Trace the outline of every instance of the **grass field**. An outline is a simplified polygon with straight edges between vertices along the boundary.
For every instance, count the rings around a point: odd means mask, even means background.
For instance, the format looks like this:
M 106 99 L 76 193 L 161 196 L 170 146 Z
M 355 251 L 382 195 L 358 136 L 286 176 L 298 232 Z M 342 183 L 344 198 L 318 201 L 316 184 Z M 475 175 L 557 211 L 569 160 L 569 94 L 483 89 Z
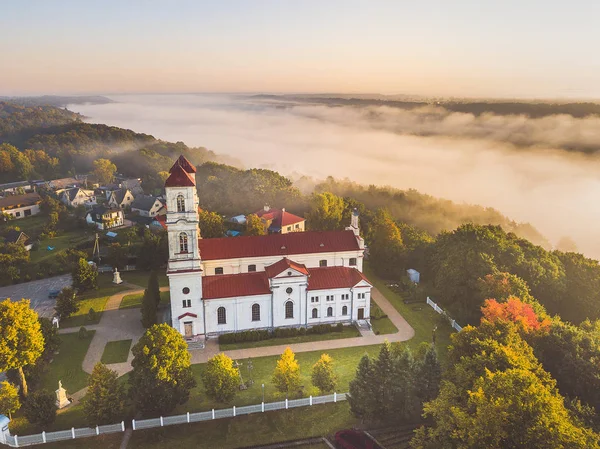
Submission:
M 30 259 L 32 263 L 36 263 L 50 259 L 55 256 L 58 252 L 75 246 L 80 243 L 90 239 L 91 238 L 80 231 L 71 231 L 73 232 L 63 233 L 53 238 L 47 238 L 40 241 L 39 248 L 30 252 Z M 48 251 L 47 246 L 55 247 L 53 251 Z
M 122 363 L 127 361 L 132 341 L 131 338 L 127 340 L 111 341 L 106 344 L 103 354 L 101 358 L 101 362 L 105 364 Z
M 43 374 L 40 387 L 50 391 L 55 391 L 58 387 L 58 381 L 61 380 L 65 389 L 67 389 L 68 394 L 75 393 L 87 385 L 88 374 L 83 371 L 82 367 L 82 363 L 93 337 L 95 331 L 89 331 L 86 339 L 80 339 L 78 333 L 60 334 L 61 343 L 59 349 L 59 354 L 55 355 L 52 363 L 48 364 L 48 370 Z
M 135 270 L 137 271 L 131 271 L 121 272 L 121 278 L 126 282 L 137 285 L 143 288 L 146 288 L 148 283 L 148 279 L 150 275 L 150 271 Z M 164 287 L 169 285 L 167 277 L 164 269 L 158 271 L 158 279 L 160 287 Z
M 157 448 L 176 447 L 180 449 L 192 448 L 205 449 L 230 449 L 261 444 L 268 444 L 282 441 L 334 434 L 338 430 L 358 425 L 356 419 L 350 414 L 348 405 L 345 401 L 335 404 L 316 405 L 311 408 L 302 408 L 283 411 L 262 413 L 187 425 L 183 425 L 172 428 L 154 429 L 141 432 L 134 432 L 127 448 Z
M 224 344 L 220 344 L 219 347 L 221 351 L 225 351 L 237 349 L 242 349 L 258 347 L 281 345 L 328 340 L 356 337 L 360 337 L 360 333 L 356 327 L 352 325 L 353 326 L 344 326 L 344 327 L 342 332 L 332 332 L 324 334 L 315 334 L 284 338 L 274 338 L 267 340 L 252 342 L 247 342 Z
M 139 294 L 129 295 L 124 296 L 124 297 L 120 304 L 119 309 L 123 309 L 141 307 L 143 297 L 143 293 Z M 166 291 L 160 293 L 161 298 L 160 305 L 168 305 L 170 302 L 170 292 Z
M 76 327 L 91 325 L 96 324 L 100 321 L 102 313 L 110 296 L 128 289 L 125 286 L 112 284 L 112 275 L 108 274 L 99 274 L 98 279 L 98 289 L 85 292 L 80 298 L 79 303 L 79 309 L 74 315 L 60 322 L 61 328 Z M 95 319 L 91 320 L 88 317 L 88 313 L 91 307 L 96 312 Z

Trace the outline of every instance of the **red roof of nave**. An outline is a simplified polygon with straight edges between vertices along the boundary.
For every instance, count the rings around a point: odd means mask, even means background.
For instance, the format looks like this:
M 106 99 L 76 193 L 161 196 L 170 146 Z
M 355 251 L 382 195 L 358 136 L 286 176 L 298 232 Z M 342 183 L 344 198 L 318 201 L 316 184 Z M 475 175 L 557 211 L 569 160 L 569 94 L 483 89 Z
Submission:
M 288 259 L 289 258 L 284 258 L 279 261 L 271 265 L 265 267 L 265 271 L 268 277 L 272 278 L 278 275 L 284 271 L 289 269 L 293 269 L 303 274 L 308 275 L 308 271 L 305 265 L 297 263 Z
M 298 254 L 318 253 L 348 251 L 359 250 L 359 246 L 353 231 L 311 231 L 307 232 L 297 232 L 285 234 L 273 234 L 262 236 L 250 236 L 215 238 L 198 240 L 202 259 L 207 260 L 229 259 L 246 257 L 279 256 L 283 257 Z

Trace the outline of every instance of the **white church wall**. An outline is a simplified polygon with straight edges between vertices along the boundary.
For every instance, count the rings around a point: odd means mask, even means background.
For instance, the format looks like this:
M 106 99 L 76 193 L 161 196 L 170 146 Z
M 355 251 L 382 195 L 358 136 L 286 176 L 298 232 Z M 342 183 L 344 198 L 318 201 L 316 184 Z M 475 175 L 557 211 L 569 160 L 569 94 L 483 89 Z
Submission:
M 335 323 L 339 322 L 346 323 L 351 321 L 351 314 L 352 307 L 351 298 L 352 293 L 350 288 L 345 288 L 341 289 L 321 290 L 310 290 L 307 292 L 308 302 L 308 317 L 307 324 L 310 325 L 331 323 Z M 327 311 L 330 306 L 333 310 L 332 316 L 327 316 Z M 317 309 L 317 318 L 313 318 L 313 309 Z M 343 315 L 343 309 L 344 305 L 347 309 L 347 313 Z M 348 295 L 348 299 L 343 299 L 344 295 Z M 318 298 L 318 301 L 313 302 L 313 298 Z M 330 300 L 326 300 L 329 295 Z
M 304 325 L 306 322 L 306 294 L 307 276 L 293 276 L 289 277 L 283 276 L 272 280 L 273 302 L 273 314 L 274 318 L 273 323 L 275 327 L 294 326 Z M 290 300 L 293 304 L 293 317 L 286 319 L 286 304 Z
M 205 306 L 207 334 L 213 334 L 265 328 L 271 328 L 271 294 L 266 295 L 260 295 L 218 299 L 209 299 L 204 301 Z M 218 324 L 218 309 L 223 306 L 226 311 L 226 324 Z M 256 321 L 252 321 L 252 306 L 257 303 L 260 307 L 260 320 Z
M 193 322 L 193 335 L 204 334 L 204 323 L 202 298 L 202 278 L 199 272 L 192 273 L 184 273 L 168 274 L 169 278 L 172 321 L 173 327 L 177 329 L 184 335 L 184 322 Z M 197 315 L 196 319 L 188 316 L 179 320 L 178 317 L 186 313 L 191 313 Z M 187 306 L 187 300 L 191 300 L 191 307 L 184 307 L 184 299 Z M 184 289 L 189 289 L 189 293 L 184 293 Z

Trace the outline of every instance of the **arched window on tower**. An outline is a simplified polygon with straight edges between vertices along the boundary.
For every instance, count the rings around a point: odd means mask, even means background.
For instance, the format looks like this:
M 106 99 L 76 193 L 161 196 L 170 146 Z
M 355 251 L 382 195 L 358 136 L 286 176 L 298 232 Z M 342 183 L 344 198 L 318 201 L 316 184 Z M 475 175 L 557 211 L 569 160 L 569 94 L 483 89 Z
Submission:
M 226 309 L 223 307 L 219 307 L 217 310 L 218 325 L 219 324 L 226 324 Z
M 187 233 L 183 232 L 179 234 L 179 245 L 180 253 L 188 253 L 188 238 Z
M 177 212 L 185 212 L 185 199 L 183 195 L 181 194 L 180 193 L 177 197 L 176 202 L 177 200 Z

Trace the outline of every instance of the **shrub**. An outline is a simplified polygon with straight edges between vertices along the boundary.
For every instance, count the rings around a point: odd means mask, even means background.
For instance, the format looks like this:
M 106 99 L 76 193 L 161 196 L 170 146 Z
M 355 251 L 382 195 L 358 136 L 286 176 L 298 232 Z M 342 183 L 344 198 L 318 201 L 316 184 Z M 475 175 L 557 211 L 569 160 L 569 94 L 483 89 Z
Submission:
M 81 339 L 86 339 L 88 336 L 88 332 L 86 328 L 82 326 L 83 327 L 80 327 L 78 334 L 78 338 Z
M 38 390 L 29 395 L 23 407 L 23 411 L 25 416 L 30 423 L 35 424 L 48 425 L 55 421 L 57 407 L 56 406 L 56 398 L 53 393 L 43 390 Z
M 91 322 L 92 322 L 96 321 L 97 317 L 97 312 L 92 308 L 90 308 L 87 315 L 87 320 Z

